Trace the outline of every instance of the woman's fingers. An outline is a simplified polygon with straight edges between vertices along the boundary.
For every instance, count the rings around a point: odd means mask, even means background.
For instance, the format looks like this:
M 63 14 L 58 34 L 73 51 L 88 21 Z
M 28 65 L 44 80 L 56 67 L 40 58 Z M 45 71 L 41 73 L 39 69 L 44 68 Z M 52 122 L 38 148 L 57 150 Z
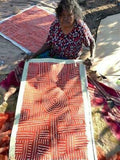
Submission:
M 27 61 L 32 58 L 33 54 L 32 52 L 31 54 L 27 54 L 24 58 L 25 61 Z
M 24 58 L 25 62 L 27 60 L 29 60 L 30 56 L 31 55 L 26 55 Z

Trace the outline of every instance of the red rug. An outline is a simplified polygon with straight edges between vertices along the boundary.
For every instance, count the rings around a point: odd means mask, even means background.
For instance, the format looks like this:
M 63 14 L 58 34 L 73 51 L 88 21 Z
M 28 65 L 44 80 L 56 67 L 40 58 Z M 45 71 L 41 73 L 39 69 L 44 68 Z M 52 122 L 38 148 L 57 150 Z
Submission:
M 47 159 L 55 160 L 59 159 L 66 160 L 68 159 L 73 160 L 83 159 L 88 160 L 96 160 L 96 152 L 94 143 L 92 126 L 91 119 L 91 112 L 89 100 L 87 92 L 86 83 L 85 72 L 83 64 L 79 61 L 67 60 L 65 61 L 53 59 L 36 59 L 26 63 L 23 74 L 17 105 L 15 120 L 12 132 L 10 146 L 9 155 L 10 159 L 23 160 L 31 159 L 38 160 L 38 159 L 42 160 Z
M 35 6 L 33 7 L 28 9 L 16 15 L 11 17 L 4 21 L 0 24 L 0 34 L 11 41 L 15 44 L 22 49 L 22 47 L 32 52 L 35 52 L 40 49 L 43 44 L 46 40 L 48 34 L 49 28 L 51 24 L 55 18 L 55 16 L 42 9 Z

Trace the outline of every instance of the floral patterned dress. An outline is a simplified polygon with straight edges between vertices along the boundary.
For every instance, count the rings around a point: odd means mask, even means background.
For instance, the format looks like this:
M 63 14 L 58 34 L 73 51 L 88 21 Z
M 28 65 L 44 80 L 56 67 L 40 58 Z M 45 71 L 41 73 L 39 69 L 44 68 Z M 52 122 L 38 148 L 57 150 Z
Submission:
M 60 24 L 58 19 L 56 19 L 52 24 L 50 28 L 49 34 L 47 40 L 47 44 L 52 47 L 51 52 L 50 50 L 50 55 L 51 57 L 55 57 L 69 59 L 75 59 L 80 56 L 80 54 L 82 51 L 83 44 L 87 47 L 89 47 L 91 42 L 95 41 L 88 27 L 84 21 L 80 20 L 76 22 L 75 23 L 73 28 L 71 32 L 65 35 L 61 29 Z

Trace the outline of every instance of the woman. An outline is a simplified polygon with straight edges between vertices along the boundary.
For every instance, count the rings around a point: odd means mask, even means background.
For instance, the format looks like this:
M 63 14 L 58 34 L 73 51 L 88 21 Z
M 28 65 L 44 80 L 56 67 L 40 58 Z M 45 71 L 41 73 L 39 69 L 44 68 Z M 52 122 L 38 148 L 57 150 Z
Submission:
M 40 58 L 47 57 L 63 59 L 73 59 L 80 58 L 82 51 L 83 44 L 84 45 L 90 48 L 90 58 L 94 58 L 94 48 L 95 44 L 93 36 L 91 34 L 89 29 L 83 20 L 82 11 L 79 5 L 76 0 L 61 0 L 56 9 L 56 19 L 52 24 L 50 28 L 49 34 L 45 44 L 43 46 L 38 52 L 34 53 L 31 54 L 31 56 L 27 56 L 24 60 L 37 57 Z M 4 96 L 4 101 L 7 101 L 10 96 L 14 93 L 18 87 L 19 89 L 20 81 L 25 61 L 21 61 L 23 62 L 20 62 L 16 69 L 9 74 L 7 78 L 0 83 L 0 87 Z

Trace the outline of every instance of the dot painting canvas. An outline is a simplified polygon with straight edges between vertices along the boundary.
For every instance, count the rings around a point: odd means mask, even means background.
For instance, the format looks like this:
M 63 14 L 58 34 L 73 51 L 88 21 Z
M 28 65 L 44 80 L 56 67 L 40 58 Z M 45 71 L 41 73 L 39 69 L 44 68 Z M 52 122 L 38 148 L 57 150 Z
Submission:
M 96 153 L 94 141 L 92 124 L 91 113 L 91 109 L 87 87 L 85 70 L 84 66 L 80 60 L 63 60 L 51 59 L 33 59 L 29 61 L 25 64 L 23 75 L 20 88 L 17 105 L 15 119 L 12 132 L 10 144 L 9 157 L 10 159 L 21 160 L 96 160 Z

